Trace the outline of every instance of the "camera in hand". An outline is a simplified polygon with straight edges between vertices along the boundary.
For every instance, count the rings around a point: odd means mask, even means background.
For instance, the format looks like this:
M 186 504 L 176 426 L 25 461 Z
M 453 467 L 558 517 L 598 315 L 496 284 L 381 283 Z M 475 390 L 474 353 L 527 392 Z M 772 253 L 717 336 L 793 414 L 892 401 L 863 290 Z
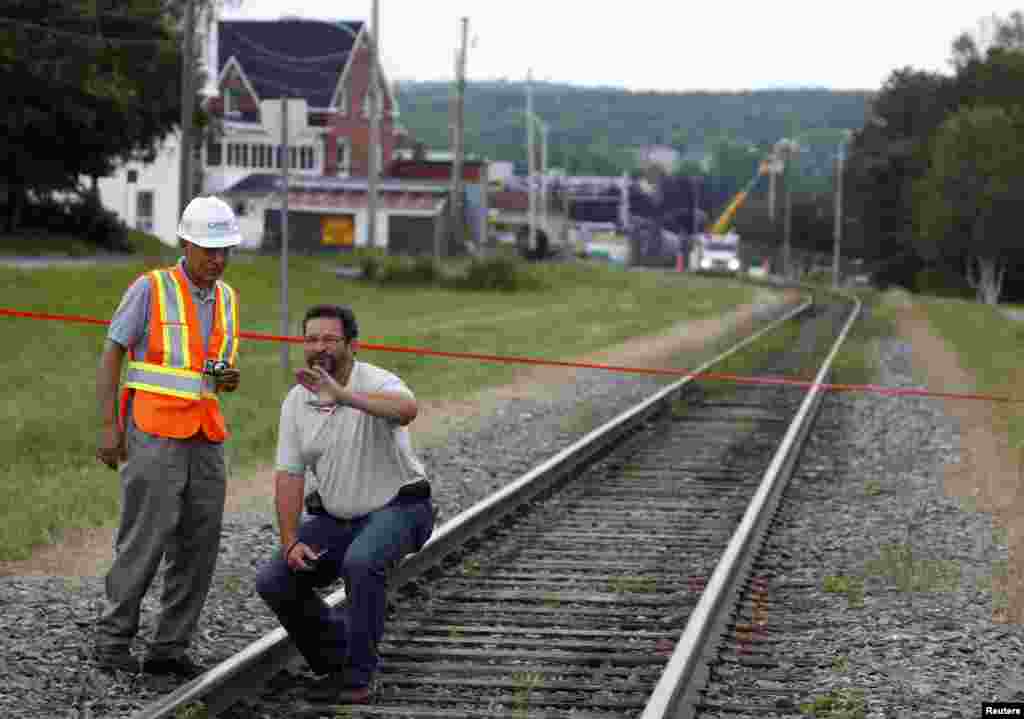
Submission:
M 204 363 L 203 368 L 203 374 L 215 377 L 220 376 L 223 372 L 229 368 L 229 364 L 225 361 L 221 360 L 206 359 Z

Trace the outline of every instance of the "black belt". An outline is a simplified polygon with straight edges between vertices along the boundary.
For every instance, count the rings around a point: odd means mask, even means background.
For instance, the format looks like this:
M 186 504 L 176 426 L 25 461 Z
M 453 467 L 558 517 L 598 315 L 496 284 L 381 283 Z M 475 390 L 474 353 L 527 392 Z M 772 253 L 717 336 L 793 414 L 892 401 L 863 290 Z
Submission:
M 426 480 L 417 480 L 417 481 L 403 485 L 397 493 L 396 498 L 403 497 L 426 499 L 431 497 L 431 488 L 430 483 Z M 305 508 L 307 513 L 313 515 L 329 515 L 325 508 L 321 497 L 318 491 L 315 491 L 305 497 Z

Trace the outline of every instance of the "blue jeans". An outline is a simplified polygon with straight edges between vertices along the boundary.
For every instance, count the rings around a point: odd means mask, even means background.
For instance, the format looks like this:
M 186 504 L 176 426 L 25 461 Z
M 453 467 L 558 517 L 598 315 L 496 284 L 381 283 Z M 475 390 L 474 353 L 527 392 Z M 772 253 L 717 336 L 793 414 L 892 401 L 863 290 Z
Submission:
M 369 684 L 378 666 L 377 645 L 383 633 L 386 608 L 386 583 L 389 573 L 405 556 L 422 548 L 433 531 L 433 507 L 429 498 L 399 496 L 383 508 L 352 520 L 340 520 L 328 515 L 313 515 L 299 526 L 298 539 L 307 545 L 328 551 L 312 571 L 292 571 L 281 555 L 262 566 L 256 581 L 257 592 L 275 613 L 312 670 L 318 674 L 344 671 L 347 683 L 356 686 Z M 340 576 L 344 579 L 347 601 L 343 607 L 330 608 L 314 590 L 335 582 Z

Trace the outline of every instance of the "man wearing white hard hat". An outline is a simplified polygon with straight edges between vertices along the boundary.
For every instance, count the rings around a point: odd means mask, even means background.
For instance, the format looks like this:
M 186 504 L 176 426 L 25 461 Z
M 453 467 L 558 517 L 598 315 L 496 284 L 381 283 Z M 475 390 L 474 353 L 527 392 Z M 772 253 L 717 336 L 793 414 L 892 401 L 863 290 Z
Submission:
M 175 266 L 145 273 L 128 288 L 112 318 L 97 374 L 100 423 L 97 458 L 112 469 L 119 469 L 122 492 L 120 524 L 115 542 L 113 563 L 106 580 L 106 601 L 93 645 L 98 665 L 105 669 L 193 677 L 203 671 L 187 652 L 211 583 L 218 552 L 226 489 L 223 443 L 228 434 L 220 407 L 220 395 L 237 390 L 241 376 L 237 366 L 239 311 L 237 292 L 221 280 L 232 248 L 242 241 L 232 208 L 216 197 L 195 197 L 183 211 L 177 233 L 185 255 Z M 165 564 L 161 611 L 141 665 L 130 650 L 139 627 L 140 606 L 162 560 Z M 129 359 L 123 384 L 120 379 L 126 353 Z

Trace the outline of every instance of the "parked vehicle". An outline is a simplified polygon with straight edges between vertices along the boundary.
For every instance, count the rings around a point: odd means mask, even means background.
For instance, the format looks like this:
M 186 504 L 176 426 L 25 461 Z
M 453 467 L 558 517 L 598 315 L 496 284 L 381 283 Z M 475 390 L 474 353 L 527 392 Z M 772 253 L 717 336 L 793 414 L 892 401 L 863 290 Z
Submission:
M 691 246 L 691 251 L 688 265 L 696 272 L 705 272 L 735 274 L 739 272 L 741 268 L 739 249 L 740 236 L 732 231 L 724 235 L 703 233 L 694 236 Z

